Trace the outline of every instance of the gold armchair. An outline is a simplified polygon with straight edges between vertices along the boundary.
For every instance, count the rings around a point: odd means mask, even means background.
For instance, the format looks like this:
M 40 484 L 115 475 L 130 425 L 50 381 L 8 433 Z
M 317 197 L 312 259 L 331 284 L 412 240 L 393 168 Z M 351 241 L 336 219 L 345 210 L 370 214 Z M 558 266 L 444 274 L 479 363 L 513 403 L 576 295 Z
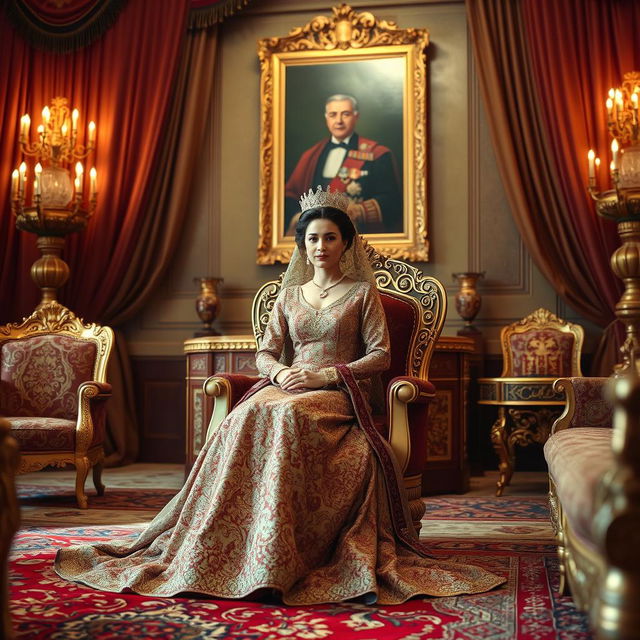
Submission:
M 411 265 L 382 255 L 367 245 L 370 262 L 374 270 L 389 328 L 391 341 L 391 365 L 382 380 L 386 393 L 386 415 L 374 415 L 375 426 L 389 441 L 402 471 L 413 523 L 419 529 L 425 506 L 421 499 L 421 483 L 426 459 L 428 422 L 427 413 L 430 401 L 435 396 L 435 386 L 428 381 L 429 365 L 435 344 L 441 332 L 446 314 L 447 302 L 445 289 L 437 279 L 428 277 Z M 215 398 L 214 407 L 207 434 L 208 438 L 243 394 L 258 378 L 235 374 L 220 374 L 208 378 L 204 384 L 204 393 Z M 270 312 L 281 287 L 281 280 L 264 283 L 254 298 L 252 313 L 254 333 L 259 345 L 267 324 Z
M 563 394 L 552 386 L 555 379 L 566 376 L 581 376 L 580 358 L 584 335 L 583 327 L 561 319 L 546 309 L 540 308 L 524 318 L 501 329 L 501 343 L 503 358 L 503 371 L 499 378 L 480 378 L 480 404 L 498 406 L 498 417 L 491 429 L 491 439 L 499 460 L 499 476 L 496 493 L 499 497 L 510 482 L 515 466 L 515 445 L 527 446 L 533 442 L 544 444 L 549 437 L 551 426 L 560 413 L 560 407 L 564 405 Z
M 88 508 L 84 486 L 89 469 L 93 467 L 93 479 L 98 495 L 103 495 L 104 487 L 101 481 L 106 412 L 105 401 L 110 395 L 111 387 L 106 381 L 107 365 L 114 339 L 112 329 L 94 324 L 85 324 L 65 307 L 54 301 L 44 304 L 21 323 L 10 324 L 0 327 L 0 415 L 7 420 L 20 449 L 19 473 L 38 470 L 48 466 L 62 467 L 68 464 L 76 466 L 76 497 L 80 508 Z

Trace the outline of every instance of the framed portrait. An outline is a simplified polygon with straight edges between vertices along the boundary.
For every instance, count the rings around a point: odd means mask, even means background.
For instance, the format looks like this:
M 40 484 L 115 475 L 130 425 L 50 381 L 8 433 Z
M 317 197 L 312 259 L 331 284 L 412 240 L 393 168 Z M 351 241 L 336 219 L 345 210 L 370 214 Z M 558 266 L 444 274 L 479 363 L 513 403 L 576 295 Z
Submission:
M 305 26 L 292 30 L 288 36 L 262 39 L 257 45 L 261 68 L 260 231 L 257 260 L 259 264 L 288 262 L 293 251 L 295 225 L 300 213 L 298 201 L 301 195 L 319 186 L 343 192 L 350 200 L 349 213 L 358 231 L 380 251 L 391 257 L 426 262 L 429 258 L 427 214 L 427 158 L 426 85 L 428 33 L 423 29 L 399 29 L 395 23 L 379 20 L 368 12 L 357 13 L 347 5 L 332 8 L 332 16 L 318 16 Z

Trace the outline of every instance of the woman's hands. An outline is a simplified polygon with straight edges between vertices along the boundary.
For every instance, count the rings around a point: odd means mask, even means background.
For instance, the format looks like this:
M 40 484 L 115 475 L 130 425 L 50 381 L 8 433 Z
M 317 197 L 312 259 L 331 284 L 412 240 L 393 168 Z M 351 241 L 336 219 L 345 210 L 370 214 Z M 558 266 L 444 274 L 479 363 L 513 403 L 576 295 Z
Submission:
M 304 369 L 294 368 L 288 368 L 280 371 L 275 378 L 275 382 L 284 390 L 291 391 L 305 389 L 318 389 L 326 386 L 327 382 L 326 376 L 323 374 Z

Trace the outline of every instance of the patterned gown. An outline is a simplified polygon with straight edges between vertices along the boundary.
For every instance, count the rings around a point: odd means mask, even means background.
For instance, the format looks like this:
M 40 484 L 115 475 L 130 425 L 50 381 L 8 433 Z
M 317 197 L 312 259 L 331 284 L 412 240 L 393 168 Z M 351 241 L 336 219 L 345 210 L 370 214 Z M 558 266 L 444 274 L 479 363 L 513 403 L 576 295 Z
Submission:
M 440 596 L 482 592 L 503 583 L 504 579 L 478 567 L 419 557 L 395 540 L 382 473 L 366 437 L 358 425 L 348 394 L 339 387 L 291 393 L 271 384 L 236 406 L 203 448 L 183 489 L 175 496 L 135 540 L 59 549 L 55 569 L 61 577 L 104 590 L 166 597 L 188 592 L 228 598 L 251 596 L 265 588 L 277 590 L 286 604 L 332 603 L 360 597 L 367 602 L 398 604 L 417 594 Z M 389 340 L 379 296 L 370 283 L 356 282 L 344 296 L 320 311 L 308 305 L 299 286 L 284 289 L 276 303 L 256 361 L 262 375 L 273 377 L 284 366 L 277 361 L 288 335 L 293 346 L 294 365 L 316 370 L 346 362 L 365 392 L 368 379 L 389 365 Z

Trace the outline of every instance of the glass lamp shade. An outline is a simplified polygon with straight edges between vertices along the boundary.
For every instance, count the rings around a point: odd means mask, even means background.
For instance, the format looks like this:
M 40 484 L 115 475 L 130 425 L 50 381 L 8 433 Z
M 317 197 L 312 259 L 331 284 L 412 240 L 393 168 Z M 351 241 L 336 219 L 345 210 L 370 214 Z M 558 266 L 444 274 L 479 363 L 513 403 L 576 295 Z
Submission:
M 42 169 L 41 182 L 42 205 L 52 207 L 64 207 L 71 201 L 73 194 L 73 185 L 68 171 L 60 167 L 47 167 Z
M 620 186 L 623 188 L 631 188 L 640 187 L 640 146 L 631 146 L 626 148 L 621 152 L 620 173 Z

